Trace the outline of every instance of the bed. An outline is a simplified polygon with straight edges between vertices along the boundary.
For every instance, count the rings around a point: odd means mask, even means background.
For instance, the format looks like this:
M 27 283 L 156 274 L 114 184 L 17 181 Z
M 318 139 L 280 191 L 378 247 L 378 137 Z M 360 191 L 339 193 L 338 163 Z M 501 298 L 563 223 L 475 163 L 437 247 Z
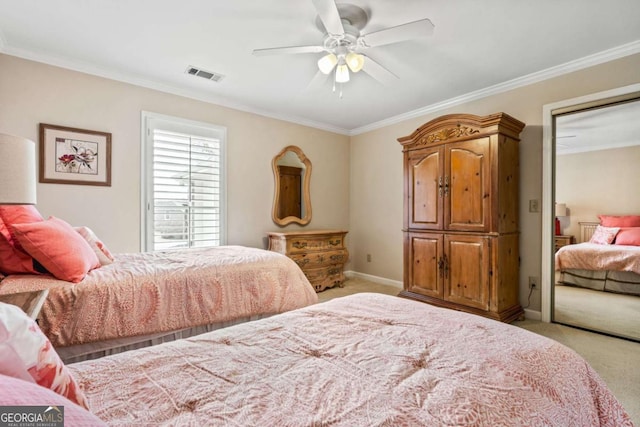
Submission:
M 387 295 L 364 293 L 336 299 L 254 322 L 239 325 L 186 339 L 67 366 L 88 399 L 91 412 L 111 425 L 259 425 L 284 426 L 303 425 L 366 426 L 402 425 L 553 426 L 632 426 L 628 415 L 597 374 L 578 354 L 559 343 L 517 327 L 477 316 Z
M 48 297 L 39 316 L 39 324 L 65 362 L 89 359 L 185 337 L 242 322 L 253 320 L 316 303 L 316 293 L 302 272 L 293 261 L 282 255 L 260 249 L 237 246 L 220 247 L 145 253 L 115 254 L 115 262 L 90 271 L 80 283 L 71 283 L 45 275 L 14 274 L 6 277 L 0 282 L 0 295 L 49 288 Z
M 593 236 L 600 224 L 599 222 L 580 222 L 580 236 L 578 244 L 564 246 L 558 250 L 555 256 L 556 284 L 575 286 L 601 291 L 635 295 L 640 295 L 640 246 L 618 244 L 615 236 L 610 244 L 600 244 L 592 243 Z

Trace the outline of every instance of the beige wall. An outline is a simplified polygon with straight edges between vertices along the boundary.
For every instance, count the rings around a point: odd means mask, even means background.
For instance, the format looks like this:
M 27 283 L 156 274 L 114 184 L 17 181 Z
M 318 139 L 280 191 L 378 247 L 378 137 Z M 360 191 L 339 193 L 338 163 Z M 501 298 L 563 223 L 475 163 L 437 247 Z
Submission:
M 396 139 L 409 134 L 422 124 L 443 114 L 462 113 L 485 115 L 503 111 L 527 124 L 521 135 L 520 152 L 520 219 L 521 239 L 520 300 L 523 305 L 527 305 L 528 289 L 528 276 L 541 276 L 541 213 L 528 213 L 528 200 L 533 199 L 542 200 L 542 106 L 549 103 L 640 82 L 640 54 L 635 55 L 464 104 L 351 137 L 351 206 L 352 270 L 400 281 L 402 277 L 402 150 Z M 540 292 L 533 293 L 528 309 L 540 310 Z M 372 262 L 366 262 L 366 253 L 372 254 Z
M 443 114 L 468 113 L 483 115 L 503 111 L 528 124 L 521 135 L 520 154 L 521 173 L 520 202 L 521 254 L 520 299 L 526 306 L 528 293 L 527 276 L 541 276 L 541 214 L 528 212 L 528 200 L 542 198 L 542 105 L 639 82 L 640 58 L 639 54 L 485 98 L 355 136 L 348 137 L 168 94 L 7 56 L 0 54 L 0 131 L 37 139 L 37 125 L 41 122 L 111 132 L 113 136 L 113 184 L 108 188 L 44 184 L 38 186 L 38 206 L 44 215 L 57 215 L 72 223 L 91 226 L 117 252 L 137 251 L 139 247 L 140 197 L 140 110 L 148 111 L 226 126 L 228 130 L 228 243 L 262 247 L 264 232 L 277 229 L 270 219 L 273 190 L 271 159 L 284 145 L 299 145 L 313 162 L 312 191 L 313 217 L 310 228 L 345 228 L 350 231 L 347 240 L 352 259 L 349 269 L 397 281 L 402 281 L 402 151 L 396 139 L 409 134 L 423 123 Z M 540 296 L 537 291 L 531 298 L 529 309 L 540 310 Z M 372 262 L 366 262 L 366 254 L 371 254 Z
M 561 219 L 563 234 L 579 237 L 579 221 L 598 221 L 597 215 L 602 214 L 616 215 L 623 214 L 640 214 L 640 197 L 638 197 L 638 187 L 640 183 L 640 145 L 631 147 L 556 156 L 556 200 L 567 205 L 570 215 Z
M 271 221 L 273 187 L 272 158 L 286 145 L 299 145 L 312 162 L 311 188 L 313 217 L 310 226 L 314 228 L 348 228 L 349 214 L 349 137 L 131 85 L 0 54 L 0 132 L 23 136 L 38 141 L 38 123 L 46 123 L 108 132 L 112 133 L 112 187 L 48 184 L 37 184 L 38 208 L 42 214 L 58 216 L 72 224 L 90 226 L 114 252 L 134 252 L 140 250 L 140 121 L 142 110 L 220 125 L 227 128 L 227 151 L 228 243 L 264 248 L 263 239 L 267 231 L 282 230 Z M 284 229 L 297 229 L 296 224 Z

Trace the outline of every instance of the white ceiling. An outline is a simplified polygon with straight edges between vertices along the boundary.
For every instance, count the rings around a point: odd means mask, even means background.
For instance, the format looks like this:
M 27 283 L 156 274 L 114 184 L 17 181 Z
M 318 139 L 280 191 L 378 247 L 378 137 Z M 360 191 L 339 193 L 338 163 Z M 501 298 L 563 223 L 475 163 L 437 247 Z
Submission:
M 561 155 L 640 145 L 640 98 L 631 101 L 557 116 L 555 125 L 556 153 Z
M 348 0 L 368 11 L 370 18 L 363 34 L 428 17 L 436 27 L 432 37 L 368 49 L 366 54 L 400 77 L 394 84 L 382 85 L 361 71 L 345 85 L 342 99 L 332 92 L 330 80 L 320 87 L 308 87 L 317 72 L 316 62 L 323 54 L 306 54 L 258 57 L 250 53 L 256 48 L 320 44 L 323 36 L 315 25 L 316 13 L 311 0 L 47 0 L 0 0 L 0 52 L 103 76 L 347 134 L 357 133 L 400 118 L 423 113 L 438 105 L 450 105 L 463 98 L 498 90 L 640 51 L 640 1 L 636 0 L 400 0 Z M 216 83 L 184 74 L 188 65 L 223 74 L 225 79 Z

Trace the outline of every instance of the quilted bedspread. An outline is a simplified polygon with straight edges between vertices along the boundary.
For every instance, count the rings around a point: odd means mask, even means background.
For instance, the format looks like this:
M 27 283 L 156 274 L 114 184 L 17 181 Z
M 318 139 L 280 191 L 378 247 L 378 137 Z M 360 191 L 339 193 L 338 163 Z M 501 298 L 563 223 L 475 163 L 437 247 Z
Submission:
M 632 426 L 628 415 L 594 370 L 574 351 L 554 341 L 519 328 L 476 316 L 382 294 L 356 294 L 257 321 L 246 323 L 183 340 L 68 366 L 87 395 L 92 412 L 111 425 L 346 426 Z
M 591 270 L 628 271 L 640 274 L 640 246 L 606 245 L 589 243 L 582 243 L 578 244 L 565 246 L 559 249 L 555 256 L 555 270 L 578 269 Z
M 39 317 L 40 326 L 55 347 L 170 331 L 257 315 L 275 314 L 317 303 L 316 293 L 298 266 L 290 259 L 274 252 L 238 246 L 219 247 L 160 252 L 117 254 L 115 262 L 90 272 L 82 282 L 75 284 L 55 279 L 50 276 L 22 275 L 11 275 L 0 281 L 0 293 L 5 294 L 49 288 L 49 294 Z

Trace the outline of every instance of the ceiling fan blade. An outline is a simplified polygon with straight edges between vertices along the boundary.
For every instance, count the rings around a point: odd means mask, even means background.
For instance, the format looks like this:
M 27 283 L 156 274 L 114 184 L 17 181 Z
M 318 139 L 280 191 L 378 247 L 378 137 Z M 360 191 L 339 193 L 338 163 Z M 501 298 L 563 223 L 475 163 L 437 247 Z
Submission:
M 290 47 L 283 47 L 271 48 L 255 49 L 252 51 L 253 55 L 259 56 L 279 54 L 289 54 L 312 53 L 317 53 L 325 51 L 324 46 L 292 46 Z
M 313 3 L 317 11 L 318 15 L 329 35 L 335 35 L 339 36 L 344 34 L 344 28 L 336 5 L 334 0 L 312 0 Z
M 425 37 L 433 34 L 434 26 L 428 18 L 392 27 L 386 29 L 363 35 L 358 39 L 358 44 L 367 47 L 372 47 L 390 44 L 416 38 Z
M 400 78 L 394 74 L 375 61 L 369 56 L 365 56 L 365 59 L 362 71 L 363 70 L 373 78 L 381 83 L 385 84 L 389 84 L 396 81 Z

